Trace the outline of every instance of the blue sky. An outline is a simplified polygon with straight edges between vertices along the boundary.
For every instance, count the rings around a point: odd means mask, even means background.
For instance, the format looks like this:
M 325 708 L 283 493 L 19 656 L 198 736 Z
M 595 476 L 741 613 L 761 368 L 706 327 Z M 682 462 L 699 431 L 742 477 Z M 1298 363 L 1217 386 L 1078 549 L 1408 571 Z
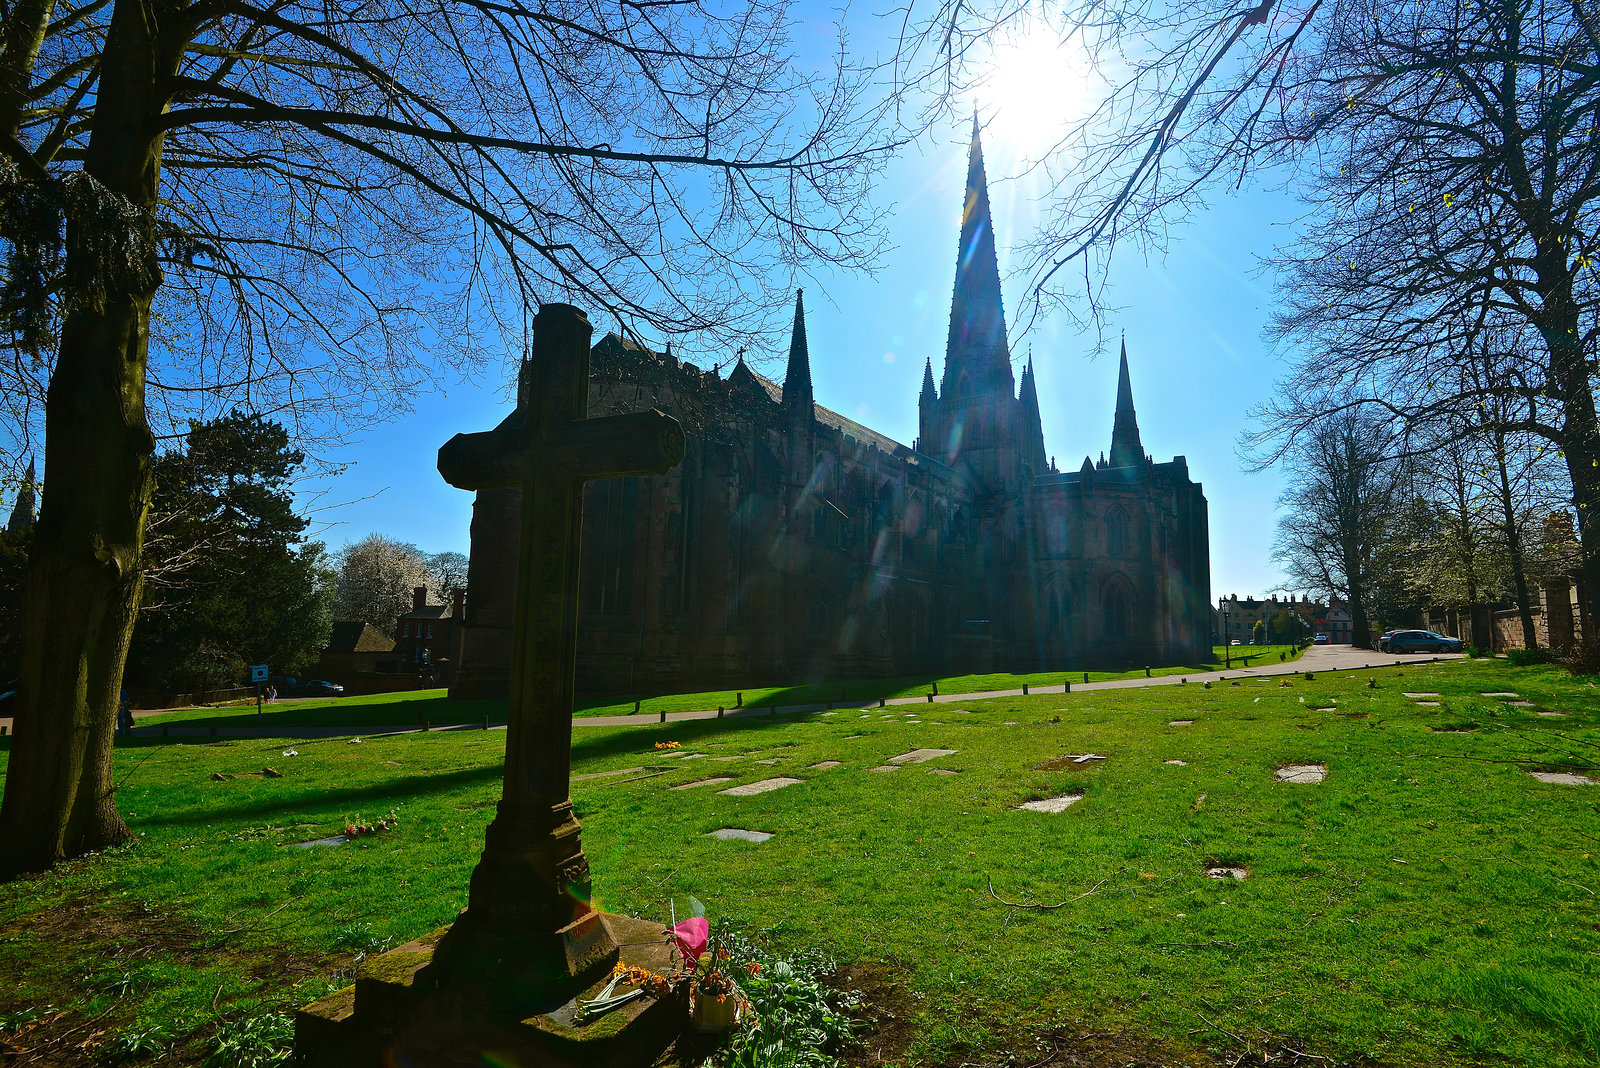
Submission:
M 1276 588 L 1282 577 L 1269 558 L 1281 481 L 1278 471 L 1246 475 L 1235 451 L 1250 408 L 1266 397 L 1280 368 L 1260 338 L 1271 300 L 1271 280 L 1256 273 L 1256 257 L 1287 240 L 1295 204 L 1282 194 L 1247 192 L 1225 196 L 1170 235 L 1167 254 L 1147 259 L 1130 247 L 1119 251 L 1111 273 L 1109 336 L 1126 333 L 1133 388 L 1145 449 L 1160 462 L 1182 453 L 1210 501 L 1213 596 L 1259 594 Z M 961 123 L 895 161 L 878 189 L 879 202 L 891 208 L 891 247 L 875 275 L 831 273 L 804 279 L 816 400 L 908 444 L 916 433 L 916 403 L 925 357 L 940 371 L 947 328 L 966 165 L 968 129 Z M 349 465 L 340 476 L 306 487 L 322 493 L 315 516 L 331 549 L 375 531 L 415 543 L 428 552 L 468 549 L 472 495 L 446 486 L 435 471 L 436 448 L 457 431 L 488 429 L 508 411 L 507 393 L 499 381 L 454 384 L 419 399 L 414 410 L 372 430 L 338 456 Z M 1047 451 L 1067 470 L 1109 447 L 1116 376 L 1115 350 L 1094 359 L 1095 337 L 1058 314 L 1021 336 L 1012 322 L 1013 358 L 1034 354 Z M 986 120 L 985 151 L 1003 277 L 1012 263 L 1011 247 L 1027 239 L 1040 218 L 1041 203 L 1027 181 L 1011 179 L 1042 118 L 1032 100 L 1070 98 L 1072 84 L 1046 53 L 1046 64 L 1010 64 L 1024 73 L 976 101 Z M 768 351 L 757 368 L 772 377 L 782 376 L 782 352 Z M 1007 276 L 1007 318 L 1018 305 L 1021 279 Z

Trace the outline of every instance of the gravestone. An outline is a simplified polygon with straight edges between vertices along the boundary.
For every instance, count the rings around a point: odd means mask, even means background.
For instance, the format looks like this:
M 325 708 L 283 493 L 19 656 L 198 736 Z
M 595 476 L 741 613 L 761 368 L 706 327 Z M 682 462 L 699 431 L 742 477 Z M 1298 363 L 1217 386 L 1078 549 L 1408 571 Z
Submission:
M 603 914 L 591 906 L 590 875 L 569 793 L 583 483 L 589 479 L 665 473 L 683 459 L 684 437 L 677 421 L 657 411 L 587 419 L 590 325 L 584 313 L 569 305 L 546 304 L 534 319 L 532 346 L 521 370 L 517 410 L 491 432 L 455 435 L 439 452 L 440 475 L 457 488 L 521 487 L 521 518 L 503 793 L 471 879 L 467 907 L 452 925 L 364 963 L 354 987 L 306 1007 L 296 1017 L 296 1055 L 311 1065 L 389 1064 L 440 1065 L 486 1061 L 591 1068 L 651 1063 L 682 1025 L 684 1005 L 645 996 L 586 1025 L 572 1023 L 573 999 L 600 984 L 619 961 L 661 972 L 669 966 L 663 925 Z

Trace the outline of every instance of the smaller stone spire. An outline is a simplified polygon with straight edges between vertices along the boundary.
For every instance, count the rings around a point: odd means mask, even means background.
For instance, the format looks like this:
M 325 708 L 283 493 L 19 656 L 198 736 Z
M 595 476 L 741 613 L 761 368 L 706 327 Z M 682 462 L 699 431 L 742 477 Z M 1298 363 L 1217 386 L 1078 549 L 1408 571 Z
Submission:
M 925 361 L 925 371 L 919 398 L 919 407 L 927 407 L 933 405 L 938 399 L 936 387 L 931 365 L 931 356 Z
M 809 418 L 813 412 L 814 399 L 805 326 L 803 302 L 803 289 L 797 289 L 792 335 L 782 396 L 784 406 L 793 413 L 797 411 Z
M 1118 385 L 1113 428 L 1110 465 L 1115 468 L 1141 466 L 1145 458 L 1133 403 L 1125 339 L 1124 337 L 1121 348 Z
M 6 528 L 10 535 L 20 536 L 26 533 L 34 527 L 36 499 L 36 468 L 35 461 L 31 456 L 27 476 L 19 491 Z
M 1023 372 L 1019 399 L 1023 414 L 1023 448 L 1024 458 L 1033 468 L 1036 473 L 1043 474 L 1047 468 L 1047 461 L 1043 439 L 1041 414 L 1036 385 L 1036 376 L 1030 351 L 1028 362 Z

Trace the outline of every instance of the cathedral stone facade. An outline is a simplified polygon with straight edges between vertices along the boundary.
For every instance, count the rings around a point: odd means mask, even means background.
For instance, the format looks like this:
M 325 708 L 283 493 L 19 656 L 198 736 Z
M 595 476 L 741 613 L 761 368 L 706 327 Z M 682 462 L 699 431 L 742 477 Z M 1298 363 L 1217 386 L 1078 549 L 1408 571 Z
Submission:
M 1046 455 L 1031 361 L 1016 385 L 1008 345 L 982 156 L 975 128 L 943 377 L 936 386 L 930 359 L 919 399 L 919 437 L 909 448 L 814 402 L 802 297 L 797 297 L 786 375 L 781 386 L 739 362 L 726 379 L 608 334 L 591 352 L 591 415 L 655 407 L 683 419 L 689 444 L 685 461 L 667 476 L 606 480 L 585 488 L 578 686 L 592 693 L 636 694 L 675 689 L 996 670 L 1080 670 L 1208 661 L 1210 633 L 1207 503 L 1181 456 L 1156 464 L 1142 449 L 1123 348 L 1110 452 L 1072 472 L 1058 472 Z M 479 490 L 474 510 L 465 624 L 451 695 L 490 696 L 506 692 L 516 564 L 518 490 Z

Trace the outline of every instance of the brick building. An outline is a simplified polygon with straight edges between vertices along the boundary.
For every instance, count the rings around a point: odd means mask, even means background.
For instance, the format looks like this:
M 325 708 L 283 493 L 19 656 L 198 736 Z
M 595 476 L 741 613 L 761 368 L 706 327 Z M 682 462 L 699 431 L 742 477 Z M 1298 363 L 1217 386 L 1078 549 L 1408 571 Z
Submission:
M 449 604 L 427 604 L 427 589 L 419 586 L 414 588 L 412 609 L 397 618 L 394 657 L 401 672 L 433 677 L 442 684 L 450 685 L 459 660 L 466 590 L 454 590 Z
M 684 420 L 686 460 L 667 476 L 594 481 L 585 490 L 578 683 L 590 692 L 635 693 L 653 689 L 940 672 L 1164 664 L 1210 658 L 1209 553 L 1206 499 L 1182 457 L 1156 463 L 1142 449 L 1124 346 L 1109 453 L 1063 473 L 1047 457 L 1031 363 L 1016 380 L 1009 351 L 981 149 L 975 126 L 943 375 L 937 386 L 930 358 L 919 397 L 919 438 L 908 447 L 814 402 L 803 302 L 798 296 L 785 378 L 779 385 L 739 362 L 726 379 L 608 334 L 591 351 L 591 415 L 657 407 Z M 514 489 L 486 489 L 476 493 L 463 643 L 453 696 L 486 696 L 506 692 L 520 494 Z

